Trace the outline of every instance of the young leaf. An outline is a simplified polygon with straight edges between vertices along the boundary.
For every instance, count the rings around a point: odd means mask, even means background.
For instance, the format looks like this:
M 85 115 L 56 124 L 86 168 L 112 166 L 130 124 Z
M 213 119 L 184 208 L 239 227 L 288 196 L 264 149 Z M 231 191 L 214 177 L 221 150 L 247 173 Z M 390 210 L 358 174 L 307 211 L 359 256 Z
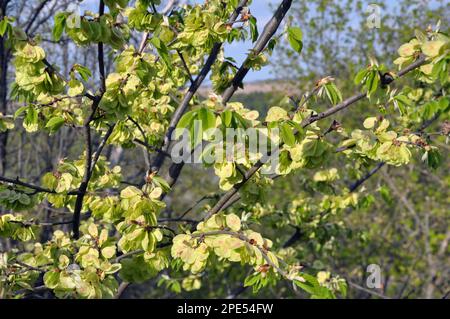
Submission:
M 303 46 L 302 38 L 303 38 L 302 30 L 300 28 L 296 27 L 289 27 L 287 31 L 288 31 L 288 39 L 291 46 L 297 53 L 301 53 Z
M 66 25 L 67 13 L 64 12 L 56 14 L 55 19 L 55 23 L 52 32 L 52 34 L 54 41 L 59 41 L 61 38 L 63 32 Z
M 79 64 L 75 64 L 73 67 L 74 70 L 77 71 L 84 81 L 88 81 L 89 79 L 92 75 L 91 71 L 86 67 Z
M 215 127 L 216 119 L 216 118 L 213 112 L 210 110 L 206 108 L 201 108 L 198 113 L 198 118 L 202 123 L 202 130 L 205 131 L 207 130 Z
M 193 119 L 197 114 L 197 111 L 191 111 L 186 113 L 185 113 L 180 120 L 177 126 L 177 128 L 185 128 L 190 127 L 191 123 Z
M 33 132 L 37 131 L 38 127 L 38 111 L 34 108 L 30 106 L 30 107 L 27 108 L 27 112 L 23 122 L 23 125 L 26 131 L 30 133 Z
M 430 168 L 435 169 L 436 169 L 441 165 L 442 159 L 441 155 L 438 150 L 433 150 L 435 149 L 431 150 L 427 153 L 427 163 Z
M 190 130 L 191 127 L 194 119 L 197 115 L 197 111 L 191 111 L 186 113 L 185 113 L 180 120 L 177 126 L 177 129 L 186 129 Z M 177 131 L 175 132 L 179 134 L 175 134 L 174 139 L 178 139 L 182 134 L 182 130 L 175 130 Z
M 257 24 L 257 20 L 254 16 L 250 16 L 252 17 L 249 19 L 250 30 L 252 41 L 253 42 L 257 41 L 259 34 Z
M 233 112 L 229 110 L 225 110 L 221 115 L 222 120 L 225 127 L 230 127 L 233 117 Z
M 401 94 L 394 97 L 394 105 L 399 108 L 400 113 L 402 116 L 407 114 L 407 110 L 406 108 L 407 106 L 411 106 L 412 102 L 409 98 L 404 95 Z
M 169 54 L 169 51 L 165 44 L 158 38 L 157 37 L 153 37 L 150 42 L 151 42 L 158 52 L 159 55 L 162 60 L 169 70 L 172 70 L 172 66 Z
M 234 116 L 233 116 L 236 122 L 237 126 L 242 128 L 247 129 L 249 126 L 249 124 L 247 120 L 243 118 L 240 114 L 236 113 L 234 113 Z
M 368 92 L 368 96 L 370 97 L 373 93 L 375 93 L 378 88 L 380 80 L 378 71 L 371 71 L 367 78 L 366 84 L 366 88 Z
M 296 140 L 291 127 L 288 123 L 282 123 L 284 124 L 280 125 L 280 133 L 282 141 L 287 145 L 291 147 L 293 147 L 295 144 Z
M 56 116 L 57 117 L 52 117 L 47 123 L 45 127 L 49 129 L 52 132 L 54 132 L 58 130 L 64 123 L 65 122 L 64 118 Z

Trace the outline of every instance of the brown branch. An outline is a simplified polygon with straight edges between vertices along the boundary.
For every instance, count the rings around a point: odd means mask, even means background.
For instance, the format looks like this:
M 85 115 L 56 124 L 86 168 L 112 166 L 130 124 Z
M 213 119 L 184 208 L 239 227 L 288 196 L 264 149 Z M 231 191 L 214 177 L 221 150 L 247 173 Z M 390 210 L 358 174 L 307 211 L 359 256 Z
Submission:
M 7 178 L 7 177 L 0 176 L 0 181 L 2 182 L 9 183 L 17 185 L 22 186 L 35 190 L 36 192 L 47 193 L 56 193 L 55 191 L 45 188 L 35 185 L 21 181 L 18 176 L 16 179 Z
M 87 191 L 88 186 L 91 175 L 91 166 L 92 152 L 91 135 L 89 122 L 85 127 L 85 145 L 86 149 L 84 169 L 85 169 L 83 178 L 79 188 L 79 193 L 76 199 L 74 210 L 73 221 L 72 225 L 73 235 L 74 238 L 77 239 L 79 238 L 79 230 L 81 215 L 81 211 L 84 197 Z
M 381 162 L 373 169 L 366 175 L 354 183 L 349 187 L 350 192 L 352 193 L 354 192 L 363 184 L 374 175 L 382 168 L 387 164 L 385 162 Z
M 294 114 L 300 111 L 307 103 L 318 91 L 320 88 L 320 86 L 316 86 L 314 89 L 309 92 L 305 93 L 300 101 L 295 101 L 294 97 L 291 97 L 291 99 L 294 103 L 296 107 Z
M 115 263 L 119 263 L 121 260 L 129 257 L 133 257 L 135 255 L 139 254 L 144 253 L 144 250 L 140 249 L 138 250 L 132 251 L 121 255 L 117 257 L 116 256 Z M 169 246 L 173 244 L 171 243 L 165 243 L 161 244 L 159 244 L 158 243 L 157 248 L 164 248 Z
M 28 272 L 30 269 L 31 271 L 44 272 L 45 272 L 45 270 L 29 265 L 20 261 L 16 260 L 17 261 L 13 262 L 23 267 L 26 267 Z M 49 265 L 44 265 L 47 266 L 51 266 Z
M 126 290 L 131 284 L 132 283 L 126 282 L 122 282 L 119 286 L 118 291 L 114 298 L 116 299 L 120 299 L 123 294 Z
M 156 152 L 161 153 L 166 157 L 171 158 L 171 156 L 170 154 L 159 149 L 151 145 L 150 145 L 146 142 L 135 138 L 134 141 L 135 142 L 145 147 L 149 150 Z
M 378 297 L 382 299 L 391 299 L 391 298 L 377 292 L 363 287 L 348 280 L 346 280 L 350 286 L 351 286 L 356 289 L 364 292 Z
M 195 82 L 187 64 L 182 54 L 179 50 L 176 50 L 176 51 L 182 62 L 184 68 L 188 76 L 191 83 L 191 85 Z
M 119 263 L 121 260 L 144 252 L 145 251 L 141 249 L 141 250 L 132 251 L 121 255 L 117 257 L 116 256 L 115 263 Z

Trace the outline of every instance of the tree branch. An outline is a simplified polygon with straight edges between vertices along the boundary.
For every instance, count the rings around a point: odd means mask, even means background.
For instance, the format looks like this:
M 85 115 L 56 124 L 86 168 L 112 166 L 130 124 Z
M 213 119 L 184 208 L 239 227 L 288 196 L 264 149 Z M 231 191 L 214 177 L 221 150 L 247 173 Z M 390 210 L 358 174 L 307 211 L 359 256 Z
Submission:
M 99 42 L 98 45 L 98 58 L 99 64 L 98 62 L 100 77 L 101 87 L 100 89 L 103 94 L 106 90 L 106 85 L 105 80 L 106 78 L 105 73 L 104 52 L 104 46 L 103 42 Z M 99 5 L 99 16 L 100 16 L 104 15 L 105 5 L 103 0 L 100 0 Z
M 25 33 L 28 34 L 34 22 L 46 5 L 51 0 L 45 0 L 40 3 L 39 7 L 34 10 L 34 13 L 32 17 L 27 25 L 26 30 L 25 28 Z
M 199 74 L 189 88 L 181 103 L 173 115 L 168 128 L 161 149 L 163 152 L 167 153 L 170 147 L 172 134 L 188 107 L 190 102 L 202 84 L 221 51 L 222 43 L 215 43 L 208 58 Z M 154 172 L 158 173 L 164 163 L 165 157 L 163 153 L 158 154 L 147 173 L 149 175 Z M 248 0 L 242 0 L 232 15 L 230 19 L 231 22 L 236 20 Z
M 29 188 L 33 190 L 37 193 L 43 193 L 56 194 L 56 191 L 52 190 L 39 186 L 35 185 L 25 182 L 21 181 L 18 176 L 14 179 L 1 176 L 0 177 L 0 182 L 3 182 L 17 185 Z M 73 191 L 66 193 L 69 195 L 77 195 L 79 191 Z
M 373 169 L 366 175 L 351 185 L 349 189 L 351 193 L 355 192 L 358 188 L 374 175 L 383 167 L 387 164 L 385 162 L 381 162 Z

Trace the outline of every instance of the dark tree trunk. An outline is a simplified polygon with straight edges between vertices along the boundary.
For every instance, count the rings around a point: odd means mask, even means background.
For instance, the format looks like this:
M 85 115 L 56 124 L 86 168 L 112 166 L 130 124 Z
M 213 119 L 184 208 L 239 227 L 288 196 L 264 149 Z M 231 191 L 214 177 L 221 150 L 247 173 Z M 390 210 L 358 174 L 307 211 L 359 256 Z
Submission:
M 0 36 L 0 113 L 7 114 L 7 105 L 8 83 L 7 77 L 8 69 L 8 59 L 9 53 L 7 48 L 5 44 L 5 38 Z M 6 132 L 0 133 L 0 174 L 4 176 L 6 169 L 7 144 L 8 138 L 8 131 L 4 131 Z M 6 11 L 8 0 L 2 0 L 0 3 L 0 21 L 6 15 Z

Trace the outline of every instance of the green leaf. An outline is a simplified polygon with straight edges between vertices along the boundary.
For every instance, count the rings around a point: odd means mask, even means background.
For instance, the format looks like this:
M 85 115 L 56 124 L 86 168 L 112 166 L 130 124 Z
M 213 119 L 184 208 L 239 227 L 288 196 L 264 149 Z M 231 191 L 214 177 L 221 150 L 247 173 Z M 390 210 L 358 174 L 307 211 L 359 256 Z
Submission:
M 3 37 L 7 30 L 9 25 L 9 21 L 8 21 L 7 17 L 4 17 L 0 22 L 0 36 L 2 36 Z
M 51 132 L 55 132 L 56 131 L 63 125 L 65 121 L 64 118 L 58 116 L 51 118 L 47 123 L 45 127 L 46 128 L 48 128 Z
M 73 67 L 74 70 L 77 71 L 84 81 L 88 81 L 91 76 L 92 78 L 92 74 L 90 70 L 86 67 L 79 64 L 75 64 Z
M 379 76 L 378 71 L 371 71 L 367 78 L 366 85 L 367 93 L 369 97 L 374 93 L 375 93 L 378 88 L 380 80 Z
M 339 285 L 339 289 L 341 293 L 344 298 L 347 296 L 347 283 L 343 281 L 341 281 L 340 283 L 339 281 L 338 287 Z
M 448 98 L 441 98 L 438 103 L 438 107 L 441 112 L 443 113 L 447 113 L 449 109 L 450 105 L 450 102 Z
M 295 145 L 296 141 L 295 136 L 290 125 L 288 123 L 284 123 L 280 125 L 280 133 L 282 141 L 287 145 L 291 147 L 292 147 Z
M 185 113 L 180 120 L 177 126 L 177 128 L 176 133 L 174 137 L 174 139 L 178 139 L 182 134 L 182 130 L 180 129 L 190 129 L 192 125 L 194 119 L 197 115 L 197 111 L 191 111 L 186 113 Z
M 436 101 L 430 101 L 424 105 L 423 108 L 422 113 L 422 117 L 426 120 L 427 120 L 434 116 L 439 110 L 439 103 Z
M 45 286 L 51 289 L 55 289 L 58 286 L 60 277 L 59 273 L 54 271 L 50 271 L 45 273 L 43 278 Z
M 55 19 L 55 23 L 52 32 L 53 39 L 58 42 L 61 38 L 63 32 L 66 25 L 67 13 L 63 12 L 64 13 L 60 13 L 56 14 Z
M 236 113 L 233 113 L 233 117 L 235 120 L 238 127 L 241 127 L 247 129 L 249 126 L 249 124 L 247 120 L 243 118 L 240 114 Z
M 301 53 L 303 46 L 302 38 L 303 38 L 302 30 L 298 27 L 289 27 L 287 31 L 288 31 L 288 39 L 291 46 L 293 50 L 294 50 L 298 53 Z
M 205 131 L 209 129 L 214 128 L 216 123 L 216 117 L 214 113 L 210 110 L 206 108 L 201 108 L 198 113 L 198 118 L 202 123 L 202 130 Z
M 294 281 L 295 284 L 314 297 L 324 297 L 323 294 L 323 287 L 321 287 L 316 277 L 304 273 L 300 275 L 306 280 L 306 282 L 302 282 L 295 280 Z
M 274 49 L 278 42 L 277 39 L 274 38 L 270 40 L 267 47 L 270 54 L 271 53 L 272 53 Z
M 229 110 L 225 110 L 221 115 L 222 120 L 225 127 L 230 127 L 233 117 L 233 112 Z
M 359 85 L 359 84 L 363 83 L 363 82 L 367 75 L 369 71 L 366 69 L 359 71 L 357 75 L 355 77 L 354 81 L 355 85 Z
M 38 111 L 34 108 L 30 106 L 30 107 L 27 108 L 27 113 L 24 119 L 23 124 L 23 125 L 27 132 L 29 132 L 29 133 L 37 131 L 38 127 Z
M 333 105 L 335 105 L 342 101 L 342 95 L 341 93 L 334 83 L 329 83 L 325 85 L 325 91 L 327 95 L 328 98 Z
M 170 186 L 165 179 L 159 176 L 154 176 L 153 179 L 153 183 L 157 186 L 161 187 L 165 192 L 168 192 L 171 188 Z
M 244 287 L 248 287 L 252 286 L 259 281 L 260 277 L 260 274 L 252 274 L 245 278 L 244 283 Z
M 442 160 L 442 157 L 438 150 L 432 149 L 434 150 L 430 150 L 427 155 L 427 163 L 429 167 L 433 169 L 437 169 L 441 164 Z
M 16 119 L 23 113 L 28 109 L 28 106 L 23 106 L 18 109 L 17 110 L 14 115 L 14 120 Z
M 68 94 L 70 97 L 74 97 L 79 95 L 83 93 L 84 89 L 84 85 L 79 81 L 75 79 L 71 79 L 68 84 L 69 88 L 68 90 Z
M 192 149 L 193 149 L 201 143 L 202 143 L 203 137 L 203 129 L 201 125 L 199 125 L 199 123 L 200 122 L 194 121 L 194 125 L 192 125 L 190 129 L 191 145 Z
M 249 22 L 250 30 L 252 41 L 253 42 L 257 41 L 259 34 L 257 26 L 257 19 L 253 16 L 250 17 Z
M 169 70 L 172 70 L 172 66 L 169 54 L 169 51 L 165 44 L 158 38 L 157 37 L 153 37 L 150 42 L 151 42 L 158 52 L 159 55 L 162 60 Z
M 309 294 L 312 295 L 314 295 L 316 292 L 316 288 L 310 284 L 309 283 L 305 283 L 295 280 L 294 279 L 294 283 L 299 287 Z
M 407 114 L 407 110 L 406 107 L 412 105 L 412 101 L 406 96 L 402 94 L 401 94 L 394 97 L 394 105 L 396 105 L 399 109 L 400 113 L 402 116 Z

